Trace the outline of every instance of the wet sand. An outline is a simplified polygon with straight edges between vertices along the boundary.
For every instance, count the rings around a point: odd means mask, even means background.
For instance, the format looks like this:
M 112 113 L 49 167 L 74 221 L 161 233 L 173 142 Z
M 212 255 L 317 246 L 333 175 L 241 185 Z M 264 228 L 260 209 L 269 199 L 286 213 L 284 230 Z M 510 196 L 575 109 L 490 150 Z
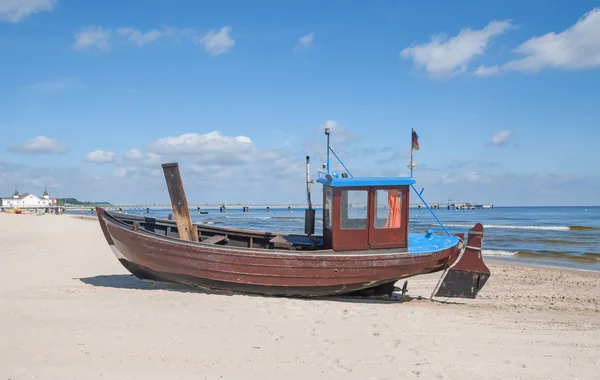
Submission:
M 596 273 L 509 264 L 486 260 L 493 274 L 476 300 L 455 299 L 427 301 L 440 274 L 408 279 L 409 302 L 339 298 L 308 300 L 222 294 L 213 292 L 191 291 L 187 288 L 142 282 L 129 274 L 118 262 L 107 245 L 95 220 L 49 215 L 41 216 L 0 214 L 0 379 L 416 379 L 597 379 L 600 366 L 600 274 Z

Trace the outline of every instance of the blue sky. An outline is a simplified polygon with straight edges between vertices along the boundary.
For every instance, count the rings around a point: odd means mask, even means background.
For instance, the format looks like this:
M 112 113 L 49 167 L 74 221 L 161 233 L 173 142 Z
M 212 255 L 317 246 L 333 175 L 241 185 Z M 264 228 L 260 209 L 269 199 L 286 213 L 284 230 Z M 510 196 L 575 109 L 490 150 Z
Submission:
M 189 202 L 304 202 L 304 156 L 313 157 L 313 173 L 325 154 L 323 127 L 332 127 L 333 146 L 354 175 L 407 175 L 411 127 L 419 133 L 421 149 L 415 153 L 415 176 L 428 201 L 458 200 L 509 205 L 600 205 L 600 134 L 598 130 L 600 118 L 600 3 L 588 1 L 517 2 L 373 1 L 284 1 L 148 1 L 0 0 L 0 194 L 9 195 L 14 189 L 41 194 L 46 184 L 52 195 L 125 203 L 168 202 L 168 196 L 160 163 L 179 161 Z

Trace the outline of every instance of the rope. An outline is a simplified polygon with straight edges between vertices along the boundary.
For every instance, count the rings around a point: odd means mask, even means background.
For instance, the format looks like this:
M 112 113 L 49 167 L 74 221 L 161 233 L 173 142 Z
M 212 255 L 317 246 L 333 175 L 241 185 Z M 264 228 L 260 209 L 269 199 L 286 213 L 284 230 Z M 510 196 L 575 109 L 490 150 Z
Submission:
M 448 266 L 444 271 L 432 293 L 430 297 L 429 296 L 429 300 L 433 300 L 432 299 L 437 291 L 438 291 L 443 279 L 446 275 L 453 265 L 460 261 L 467 247 L 467 246 L 461 238 L 458 238 L 461 244 L 462 243 L 463 244 L 460 252 L 457 259 L 452 266 Z

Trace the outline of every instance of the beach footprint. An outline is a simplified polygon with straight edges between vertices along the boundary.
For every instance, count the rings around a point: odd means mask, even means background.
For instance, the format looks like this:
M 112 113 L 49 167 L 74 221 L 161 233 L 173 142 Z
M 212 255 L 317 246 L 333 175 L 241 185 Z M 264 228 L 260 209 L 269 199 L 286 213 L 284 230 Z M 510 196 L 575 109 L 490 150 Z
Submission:
M 349 361 L 344 359 L 342 359 L 336 358 L 338 359 L 329 360 L 328 365 L 329 368 L 332 368 L 339 372 L 347 373 L 351 373 L 353 370 Z

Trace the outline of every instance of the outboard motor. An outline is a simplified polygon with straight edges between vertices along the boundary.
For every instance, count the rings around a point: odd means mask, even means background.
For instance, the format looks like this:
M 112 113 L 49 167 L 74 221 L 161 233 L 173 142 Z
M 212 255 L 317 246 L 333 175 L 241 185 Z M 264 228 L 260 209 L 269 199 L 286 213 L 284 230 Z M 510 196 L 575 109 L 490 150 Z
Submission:
M 304 232 L 309 236 L 313 235 L 315 231 L 315 210 L 313 209 L 306 209 L 305 212 L 305 223 Z

